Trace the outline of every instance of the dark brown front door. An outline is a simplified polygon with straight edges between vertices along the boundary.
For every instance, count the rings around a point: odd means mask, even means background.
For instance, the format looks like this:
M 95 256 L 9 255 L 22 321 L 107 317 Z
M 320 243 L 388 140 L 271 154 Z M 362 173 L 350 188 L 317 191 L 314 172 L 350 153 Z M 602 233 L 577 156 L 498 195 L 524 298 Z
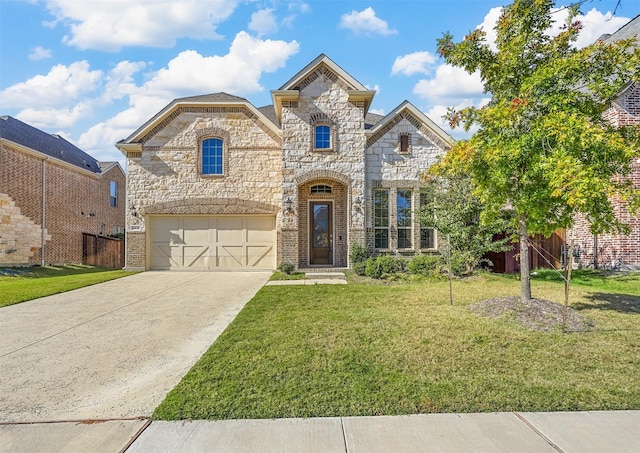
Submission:
M 328 201 L 315 201 L 310 203 L 310 264 L 315 265 L 333 265 L 333 235 L 332 202 Z

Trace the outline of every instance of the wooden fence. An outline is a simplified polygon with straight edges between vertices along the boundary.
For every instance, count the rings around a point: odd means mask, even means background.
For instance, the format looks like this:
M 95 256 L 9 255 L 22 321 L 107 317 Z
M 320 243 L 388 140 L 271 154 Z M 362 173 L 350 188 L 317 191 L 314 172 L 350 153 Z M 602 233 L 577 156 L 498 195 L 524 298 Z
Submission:
M 558 269 L 562 267 L 562 250 L 565 243 L 565 230 L 558 230 L 548 238 L 543 237 L 539 235 L 534 236 L 531 240 L 533 244 L 529 248 L 529 261 L 531 270 L 539 268 L 554 268 Z M 490 267 L 494 272 L 501 273 L 514 273 L 519 271 L 519 244 L 515 243 L 512 250 L 506 252 L 496 253 L 488 253 L 487 258 L 494 264 Z
M 125 242 L 124 240 L 85 233 L 83 233 L 83 264 L 101 267 L 109 269 L 120 269 L 124 267 Z

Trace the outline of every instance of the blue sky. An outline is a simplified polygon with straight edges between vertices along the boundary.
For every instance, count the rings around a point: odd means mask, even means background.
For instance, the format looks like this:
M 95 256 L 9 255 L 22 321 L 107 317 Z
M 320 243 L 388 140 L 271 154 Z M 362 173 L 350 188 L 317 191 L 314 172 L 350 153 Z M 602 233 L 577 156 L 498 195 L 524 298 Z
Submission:
M 445 65 L 436 55 L 436 39 L 449 30 L 457 40 L 480 25 L 490 33 L 504 1 L 482 0 L 383 0 L 31 0 L 0 0 L 0 115 L 11 115 L 48 133 L 59 133 L 100 161 L 124 160 L 114 146 L 175 98 L 223 91 L 246 98 L 258 107 L 272 103 L 270 91 L 279 87 L 322 52 L 366 86 L 377 91 L 371 110 L 384 115 L 407 99 L 440 124 L 447 106 L 479 105 L 486 101 L 479 78 Z M 587 45 L 604 33 L 611 33 L 640 13 L 639 0 L 623 0 L 612 16 L 617 0 L 590 0 L 582 6 L 584 28 L 578 45 Z M 451 132 L 456 139 L 462 137 L 458 131 Z

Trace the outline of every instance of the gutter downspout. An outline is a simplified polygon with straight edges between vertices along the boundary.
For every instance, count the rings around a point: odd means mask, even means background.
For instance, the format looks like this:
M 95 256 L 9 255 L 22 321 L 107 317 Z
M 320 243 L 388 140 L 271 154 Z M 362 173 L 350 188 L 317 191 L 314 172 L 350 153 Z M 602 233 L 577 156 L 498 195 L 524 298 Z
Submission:
M 46 163 L 49 158 L 44 158 L 42 161 L 42 209 L 41 242 L 41 266 L 45 266 L 45 229 L 46 207 Z

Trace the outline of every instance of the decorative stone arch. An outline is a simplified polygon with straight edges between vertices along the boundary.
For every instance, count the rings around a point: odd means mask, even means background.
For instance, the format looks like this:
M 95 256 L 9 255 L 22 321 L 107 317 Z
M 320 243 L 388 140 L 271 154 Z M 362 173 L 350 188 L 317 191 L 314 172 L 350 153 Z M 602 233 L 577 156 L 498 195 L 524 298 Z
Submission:
M 301 185 L 313 180 L 320 179 L 327 179 L 336 181 L 343 184 L 348 187 L 350 187 L 353 179 L 348 176 L 333 170 L 327 169 L 315 169 L 317 170 L 312 170 L 296 177 L 295 179 L 296 185 L 300 186 Z
M 265 203 L 235 198 L 190 198 L 159 203 L 144 207 L 140 209 L 141 214 L 146 215 L 150 214 L 187 215 L 209 215 L 232 214 L 238 215 L 253 214 L 271 214 L 275 215 L 279 213 L 280 207 Z

